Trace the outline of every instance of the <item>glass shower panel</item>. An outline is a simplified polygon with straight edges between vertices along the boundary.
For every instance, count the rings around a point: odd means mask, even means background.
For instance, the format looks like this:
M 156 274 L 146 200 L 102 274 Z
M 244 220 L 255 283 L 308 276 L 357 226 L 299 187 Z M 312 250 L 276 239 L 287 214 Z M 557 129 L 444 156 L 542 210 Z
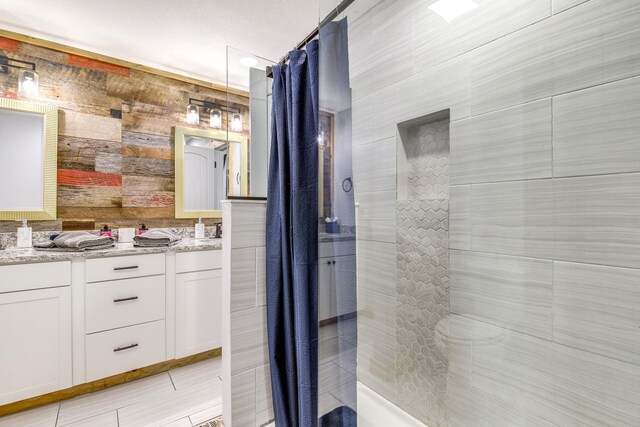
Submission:
M 228 131 L 228 197 L 266 197 L 267 193 L 268 158 L 271 127 L 271 100 L 272 78 L 267 76 L 267 67 L 274 66 L 275 62 L 232 47 L 227 47 L 227 84 L 230 89 L 227 93 L 227 110 L 222 113 L 222 128 Z M 249 114 L 240 114 L 236 107 L 239 96 L 246 96 L 247 92 L 249 97 Z
M 319 68 L 319 127 L 318 131 L 319 169 L 319 210 L 318 214 L 319 234 L 319 400 L 319 426 L 355 426 L 357 405 L 356 396 L 356 367 L 357 331 L 355 210 L 351 155 L 351 91 L 349 86 L 348 31 L 346 19 L 323 23 L 320 29 Z
M 460 1 L 354 0 L 347 8 L 352 129 L 353 193 L 357 209 L 357 410 L 359 426 L 607 426 L 640 425 L 638 402 L 640 395 L 640 294 L 636 285 L 640 279 L 640 148 L 637 142 L 640 134 L 640 4 L 633 1 L 566 0 Z M 324 11 L 336 8 L 337 0 L 323 0 Z

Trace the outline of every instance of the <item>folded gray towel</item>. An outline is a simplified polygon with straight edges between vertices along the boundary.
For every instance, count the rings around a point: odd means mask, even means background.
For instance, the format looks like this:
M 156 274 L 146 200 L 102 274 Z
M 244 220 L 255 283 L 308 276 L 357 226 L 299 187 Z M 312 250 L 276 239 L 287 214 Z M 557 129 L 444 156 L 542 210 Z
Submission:
M 182 238 L 168 230 L 160 229 L 148 230 L 143 234 L 134 237 L 134 246 L 145 247 L 158 247 L 174 245 L 175 244 L 182 240 Z
M 108 236 L 99 236 L 86 231 L 70 231 L 66 232 L 62 232 L 51 241 L 47 242 L 34 244 L 35 248 L 40 250 L 73 251 L 79 251 L 105 249 L 114 246 L 115 242 L 113 238 Z

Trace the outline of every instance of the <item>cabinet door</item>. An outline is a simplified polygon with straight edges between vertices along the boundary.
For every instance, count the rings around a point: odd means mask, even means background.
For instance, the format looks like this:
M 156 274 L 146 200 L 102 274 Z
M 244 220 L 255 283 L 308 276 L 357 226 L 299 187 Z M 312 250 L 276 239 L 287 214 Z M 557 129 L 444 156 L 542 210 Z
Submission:
M 176 274 L 176 358 L 184 357 L 190 355 L 221 347 L 221 305 L 222 269 L 189 273 Z
M 318 316 L 320 321 L 328 319 L 335 316 L 333 308 L 334 304 L 332 300 L 332 292 L 334 271 L 333 258 L 319 258 L 318 273 Z
M 55 288 L 0 294 L 0 360 L 0 405 L 66 388 L 72 386 L 71 301 L 71 292 L 70 287 Z
M 339 316 L 356 312 L 357 307 L 356 300 L 357 291 L 356 286 L 356 256 L 342 256 L 334 258 L 335 263 L 334 268 L 334 280 L 332 288 L 334 294 L 334 298 L 336 306 L 336 315 Z

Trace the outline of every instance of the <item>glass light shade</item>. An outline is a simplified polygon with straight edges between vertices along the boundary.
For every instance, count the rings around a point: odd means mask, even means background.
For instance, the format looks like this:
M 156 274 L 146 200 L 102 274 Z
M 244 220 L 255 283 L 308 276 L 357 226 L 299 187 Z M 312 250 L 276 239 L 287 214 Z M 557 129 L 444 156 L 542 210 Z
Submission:
M 19 73 L 19 94 L 24 97 L 28 97 L 30 98 L 38 96 L 39 82 L 39 76 L 34 70 L 21 69 Z
M 198 106 L 193 104 L 189 104 L 187 108 L 187 112 L 186 117 L 187 123 L 192 124 L 199 124 L 199 117 L 200 113 L 199 108 Z
M 220 129 L 222 128 L 222 114 L 220 110 L 212 110 L 210 114 L 210 126 L 211 128 Z
M 234 114 L 232 120 L 231 126 L 231 130 L 235 132 L 241 132 L 242 130 L 242 116 L 239 114 Z

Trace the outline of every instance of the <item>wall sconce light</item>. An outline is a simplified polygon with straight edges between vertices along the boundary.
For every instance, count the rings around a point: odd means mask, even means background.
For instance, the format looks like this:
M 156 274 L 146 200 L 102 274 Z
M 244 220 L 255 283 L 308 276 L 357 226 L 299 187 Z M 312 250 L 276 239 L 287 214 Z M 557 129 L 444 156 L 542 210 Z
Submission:
M 222 127 L 222 114 L 221 110 L 217 109 L 212 109 L 210 115 L 210 127 L 216 129 L 221 129 Z
M 9 58 L 4 56 L 0 56 L 0 74 L 8 75 L 11 67 L 19 70 L 18 85 L 18 92 L 20 96 L 29 98 L 38 96 L 39 82 L 39 76 L 37 72 L 35 63 L 19 60 Z
M 19 76 L 19 88 L 18 93 L 22 96 L 30 98 L 34 97 L 38 97 L 39 87 L 39 75 L 35 71 L 24 69 L 20 69 Z
M 210 117 L 209 126 L 215 129 L 222 129 L 223 111 L 230 113 L 234 113 L 234 119 L 236 115 L 240 118 L 240 131 L 242 127 L 242 119 L 240 115 L 240 109 L 236 107 L 232 107 L 226 106 L 213 102 L 191 98 L 189 98 L 189 103 L 187 109 L 187 122 L 191 124 L 199 124 L 199 114 L 201 107 L 206 112 L 208 112 Z M 231 122 L 232 127 L 234 122 Z M 194 108 L 196 112 L 194 113 Z
M 242 122 L 242 116 L 239 114 L 234 114 L 232 119 L 231 126 L 231 130 L 235 132 L 241 132 L 243 123 Z
M 200 113 L 199 106 L 190 103 L 187 107 L 187 113 L 186 115 L 187 123 L 192 124 L 199 124 L 199 117 Z

